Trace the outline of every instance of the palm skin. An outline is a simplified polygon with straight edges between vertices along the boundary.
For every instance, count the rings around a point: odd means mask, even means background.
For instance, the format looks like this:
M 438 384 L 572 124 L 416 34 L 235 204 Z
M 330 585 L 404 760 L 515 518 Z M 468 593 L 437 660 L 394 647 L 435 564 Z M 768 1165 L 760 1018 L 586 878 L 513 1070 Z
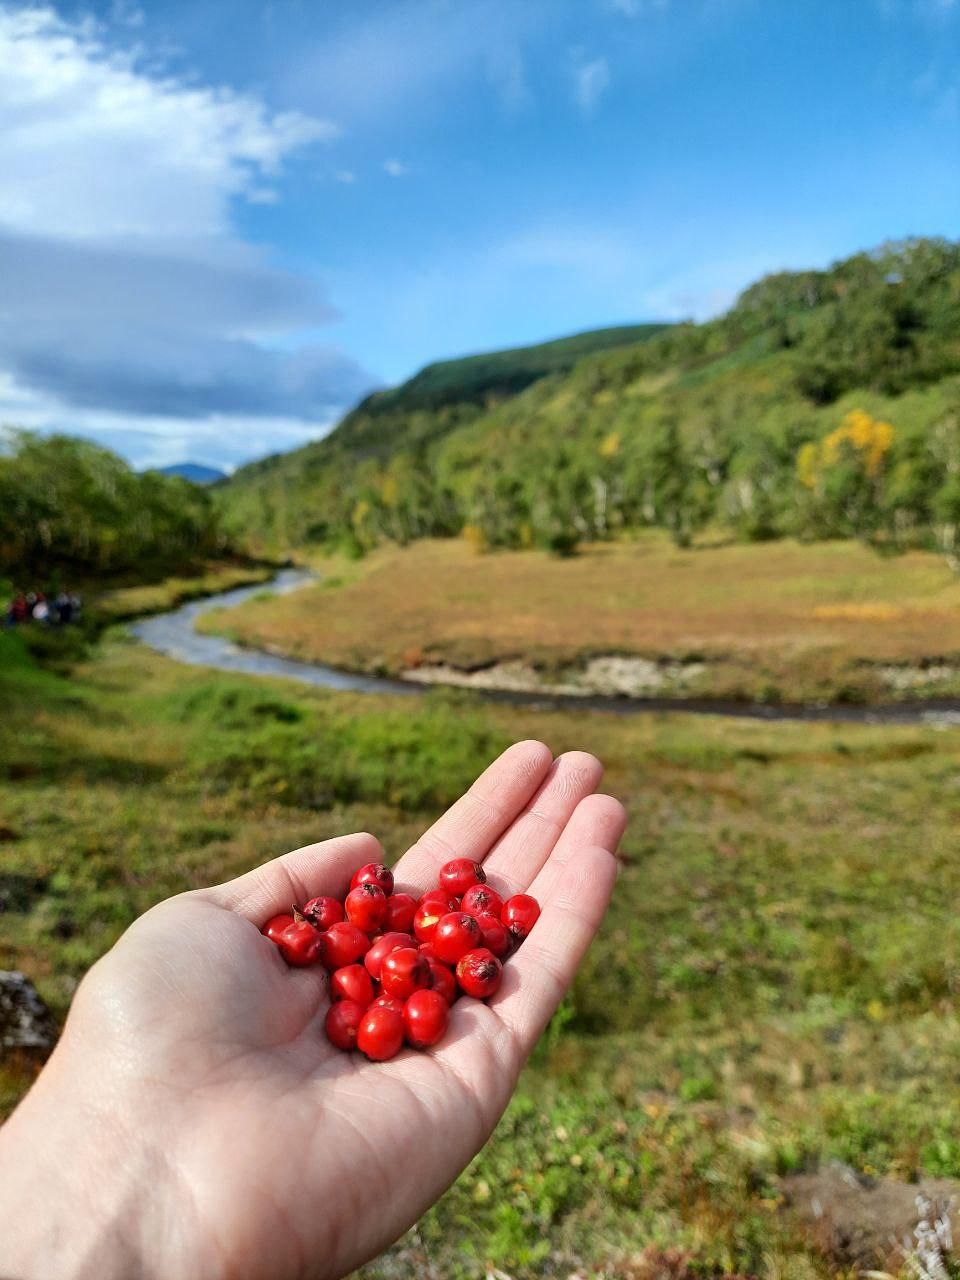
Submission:
M 355 867 L 383 856 L 372 835 L 347 836 L 294 852 L 226 885 L 173 898 L 144 915 L 81 984 L 60 1045 L 31 1094 L 0 1133 L 0 1187 L 21 1172 L 25 1195 L 0 1193 L 0 1275 L 32 1277 L 24 1257 L 41 1258 L 47 1245 L 59 1260 L 55 1275 L 308 1278 L 343 1275 L 399 1237 L 441 1194 L 485 1142 L 512 1093 L 521 1067 L 567 987 L 602 915 L 613 884 L 624 811 L 614 799 L 593 794 L 602 771 L 593 757 L 573 752 L 554 761 L 547 747 L 531 741 L 511 747 L 394 867 L 398 887 L 418 894 L 434 884 L 440 864 L 456 854 L 483 860 L 492 886 L 503 893 L 531 890 L 544 909 L 536 928 L 505 969 L 502 990 L 487 1004 L 464 998 L 455 1005 L 445 1040 L 425 1054 L 406 1050 L 390 1062 L 374 1064 L 331 1048 L 322 1031 L 329 995 L 322 969 L 290 970 L 258 928 L 271 914 L 323 892 L 342 895 Z M 32 1180 L 50 1205 L 61 1195 L 86 1207 L 30 1244 L 33 1254 L 4 1253 L 24 1213 Z M 35 1153 L 53 1123 L 72 1150 L 94 1150 L 96 1164 L 73 1179 Z M 41 1161 L 32 1178 L 22 1173 L 25 1151 Z

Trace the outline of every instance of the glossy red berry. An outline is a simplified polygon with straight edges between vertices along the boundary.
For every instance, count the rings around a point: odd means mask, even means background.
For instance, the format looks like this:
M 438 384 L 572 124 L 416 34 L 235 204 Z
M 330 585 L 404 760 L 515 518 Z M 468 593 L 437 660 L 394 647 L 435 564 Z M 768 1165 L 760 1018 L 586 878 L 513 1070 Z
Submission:
M 508 899 L 504 904 L 501 913 L 501 921 L 508 929 L 513 937 L 519 941 L 524 939 L 530 932 L 540 915 L 540 907 L 535 898 L 525 894 L 517 894 Z
M 410 946 L 392 951 L 383 959 L 381 970 L 381 982 L 383 994 L 400 999 L 405 999 L 412 995 L 414 991 L 428 986 L 430 981 L 429 962 Z
M 414 992 L 404 1003 L 403 1018 L 406 1038 L 409 1044 L 418 1049 L 426 1048 L 437 1043 L 445 1033 L 449 1020 L 450 1006 L 441 994 L 434 990 L 425 989 Z
M 344 921 L 344 909 L 339 900 L 333 897 L 324 895 L 313 898 L 305 906 L 302 913 L 308 921 L 321 930 L 327 930 L 331 925 Z
M 420 904 L 414 916 L 413 928 L 418 941 L 427 943 L 432 941 L 436 927 L 443 916 L 449 913 L 447 905 L 436 901 L 432 901 Z
M 356 1047 L 358 1029 L 365 1012 L 364 1008 L 359 1004 L 349 1000 L 344 1000 L 330 1006 L 325 1019 L 325 1029 L 327 1037 L 334 1046 L 341 1050 L 348 1051 Z
M 440 886 L 456 896 L 462 896 L 472 885 L 485 883 L 486 878 L 482 865 L 466 858 L 457 858 L 448 862 L 440 869 L 439 876 Z
M 511 937 L 509 931 L 501 922 L 497 915 L 485 914 L 477 917 L 477 922 L 481 931 L 483 945 L 493 952 L 497 957 L 502 959 L 511 950 Z
M 380 888 L 386 897 L 393 893 L 394 883 L 394 877 L 392 871 L 382 863 L 368 863 L 357 870 L 352 877 L 350 884 L 350 890 L 354 889 L 363 884 L 373 884 Z
M 387 898 L 387 913 L 385 926 L 388 930 L 408 933 L 412 931 L 413 920 L 418 904 L 411 895 L 404 893 L 396 893 Z
M 290 924 L 294 923 L 294 916 L 289 913 L 283 913 L 274 916 L 265 923 L 261 930 L 263 934 L 276 944 L 281 934 Z
M 373 980 L 363 964 L 353 964 L 332 972 L 330 983 L 330 999 L 335 1002 L 346 1000 L 354 1002 L 365 1008 L 373 1001 L 375 994 Z
M 380 1007 L 390 1008 L 402 1014 L 404 1001 L 395 997 L 382 994 L 374 999 L 369 1008 Z
M 387 913 L 387 899 L 382 889 L 371 883 L 363 883 L 350 891 L 345 899 L 344 906 L 347 920 L 367 933 L 373 933 L 379 930 L 385 921 Z
M 371 976 L 379 981 L 381 974 L 381 968 L 383 960 L 390 951 L 403 947 L 415 947 L 414 938 L 408 933 L 392 931 L 385 933 L 374 939 L 370 948 L 364 957 L 364 964 Z
M 332 925 L 323 936 L 324 940 L 324 952 L 323 959 L 326 966 L 331 971 L 359 962 L 370 948 L 370 941 L 366 933 L 353 924 L 345 921 Z
M 492 889 L 484 883 L 475 885 L 469 888 L 463 896 L 460 906 L 460 910 L 476 918 L 485 915 L 493 915 L 499 918 L 500 913 L 503 907 L 503 899 Z
M 449 893 L 446 889 L 440 888 L 435 888 L 423 894 L 418 901 L 418 905 L 423 905 L 427 903 L 437 903 L 445 905 L 447 911 L 459 909 L 460 899 L 455 895 Z
M 486 998 L 494 994 L 499 988 L 502 978 L 502 965 L 498 958 L 487 948 L 478 948 L 467 953 L 458 961 L 456 973 L 458 984 L 467 995 L 480 999 Z
M 295 920 L 280 933 L 277 939 L 277 945 L 283 957 L 289 965 L 296 967 L 304 967 L 315 963 L 324 958 L 325 952 L 325 935 L 304 919 Z
M 403 1045 L 405 1028 L 403 1013 L 395 1008 L 374 1004 L 367 1009 L 359 1025 L 357 1036 L 357 1047 L 369 1058 L 374 1061 L 385 1061 L 395 1056 Z
M 483 940 L 479 926 L 474 918 L 462 912 L 452 912 L 443 916 L 432 933 L 431 944 L 439 960 L 450 965 L 455 965 L 463 955 L 479 946 Z
M 437 992 L 451 1005 L 455 1002 L 458 992 L 456 981 L 452 970 L 438 960 L 428 960 L 430 975 L 430 989 Z

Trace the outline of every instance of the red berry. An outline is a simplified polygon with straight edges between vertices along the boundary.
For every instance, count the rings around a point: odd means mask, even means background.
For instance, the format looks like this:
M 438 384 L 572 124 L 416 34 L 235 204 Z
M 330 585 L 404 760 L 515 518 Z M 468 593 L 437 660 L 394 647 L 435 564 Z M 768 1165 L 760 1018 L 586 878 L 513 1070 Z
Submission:
M 477 921 L 480 928 L 484 946 L 490 950 L 499 958 L 504 957 L 509 951 L 511 947 L 511 936 L 508 930 L 501 922 L 497 915 L 485 914 L 477 917 Z
M 518 894 L 513 896 L 505 902 L 501 912 L 501 921 L 509 930 L 512 936 L 519 941 L 523 940 L 530 932 L 540 915 L 540 907 L 535 898 L 525 894 Z
M 365 1012 L 362 1006 L 350 1000 L 343 1000 L 329 1007 L 325 1021 L 326 1034 L 331 1043 L 339 1049 L 349 1051 L 356 1046 L 358 1029 Z
M 317 962 L 325 957 L 325 940 L 326 936 L 305 920 L 295 920 L 282 931 L 277 939 L 277 944 L 284 958 L 289 965 L 296 967 L 303 967 Z
M 404 1001 L 395 997 L 382 994 L 374 999 L 369 1008 L 380 1007 L 390 1008 L 402 1013 Z
M 369 951 L 370 941 L 365 932 L 349 922 L 341 922 L 331 926 L 323 936 L 325 942 L 323 959 L 327 968 L 332 971 L 358 962 Z
M 349 892 L 344 903 L 347 920 L 368 933 L 374 933 L 383 925 L 387 914 L 387 900 L 382 889 L 371 883 L 363 883 Z
M 474 918 L 462 912 L 452 912 L 443 916 L 435 928 L 431 941 L 432 946 L 439 960 L 445 963 L 455 965 L 463 955 L 480 945 L 482 938 L 479 926 Z
M 321 930 L 329 929 L 331 925 L 344 921 L 344 910 L 342 905 L 336 898 L 329 896 L 319 896 L 310 900 L 303 909 L 303 914 L 307 920 Z
M 357 1047 L 369 1058 L 374 1061 L 385 1061 L 395 1056 L 402 1046 L 404 1038 L 404 1018 L 401 1011 L 382 1005 L 373 1005 L 366 1010 L 358 1028 L 357 1039 Z
M 419 942 L 431 942 L 437 925 L 444 915 L 448 914 L 448 906 L 435 901 L 431 901 L 418 906 L 413 922 L 414 932 Z
M 449 1004 L 437 991 L 424 989 L 416 991 L 406 1001 L 403 1012 L 403 1019 L 407 1042 L 414 1047 L 422 1049 L 436 1044 L 445 1033 L 449 1020 Z
M 430 981 L 430 971 L 428 962 L 412 946 L 391 951 L 383 960 L 381 968 L 381 981 L 383 994 L 405 1000 L 416 990 L 427 987 Z
M 294 916 L 289 913 L 283 913 L 274 916 L 265 923 L 261 930 L 263 934 L 276 944 L 279 940 L 279 937 L 286 927 L 294 922 Z
M 381 863 L 368 863 L 357 870 L 351 879 L 350 888 L 352 890 L 363 884 L 373 884 L 380 888 L 386 897 L 393 893 L 394 883 L 394 877 L 391 870 Z
M 330 985 L 331 1000 L 335 1002 L 348 1000 L 366 1008 L 374 999 L 374 987 L 372 978 L 364 966 L 360 964 L 353 964 L 337 970 L 332 974 Z
M 502 978 L 502 964 L 489 949 L 483 947 L 468 952 L 458 961 L 456 974 L 459 985 L 467 995 L 480 999 L 486 998 L 494 994 L 499 988 Z
M 466 858 L 456 858 L 444 864 L 439 873 L 439 885 L 454 895 L 461 896 L 473 885 L 485 883 L 486 877 L 481 865 Z
M 440 888 L 435 888 L 424 893 L 418 901 L 418 905 L 423 905 L 429 903 L 435 903 L 444 904 L 447 911 L 459 909 L 460 899 L 455 895 L 449 893 L 446 889 Z
M 478 884 L 469 888 L 463 896 L 460 908 L 465 913 L 478 918 L 483 915 L 493 915 L 499 918 L 503 905 L 503 900 L 495 891 L 485 884 Z
M 392 931 L 385 933 L 374 939 L 370 948 L 364 957 L 364 963 L 371 977 L 379 981 L 381 974 L 382 962 L 386 955 L 400 947 L 415 947 L 414 938 L 408 933 Z
M 410 933 L 412 929 L 413 920 L 417 907 L 417 903 L 411 895 L 404 893 L 396 893 L 388 897 L 387 906 L 386 927 L 390 930 Z
M 455 1002 L 457 995 L 457 987 L 453 972 L 449 967 L 436 960 L 428 960 L 430 975 L 430 989 L 439 993 L 451 1005 Z

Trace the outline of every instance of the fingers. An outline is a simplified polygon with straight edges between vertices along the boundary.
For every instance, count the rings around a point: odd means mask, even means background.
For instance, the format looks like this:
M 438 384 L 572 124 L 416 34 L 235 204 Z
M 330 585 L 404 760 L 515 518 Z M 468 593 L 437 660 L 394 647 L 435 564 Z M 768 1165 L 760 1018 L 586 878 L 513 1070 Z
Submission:
M 519 1053 L 521 1062 L 527 1057 L 571 983 L 581 960 L 600 923 L 616 878 L 616 863 L 611 850 L 593 846 L 582 847 L 569 855 L 533 930 L 504 969 L 503 986 L 490 1005 L 507 1030 Z
M 623 835 L 627 818 L 623 805 L 611 795 L 592 794 L 580 802 L 557 841 L 552 853 L 537 875 L 524 883 L 519 891 L 528 892 L 543 904 L 553 897 L 556 885 L 572 857 L 581 850 L 590 846 L 615 851 Z
M 290 909 L 292 904 L 302 905 L 311 898 L 320 894 L 331 894 L 342 899 L 352 873 L 366 862 L 383 860 L 383 850 L 378 840 L 370 833 L 355 833 L 306 846 L 274 859 L 231 881 L 202 892 L 219 904 L 261 925 L 273 915 Z
M 484 863 L 484 869 L 493 888 L 504 897 L 526 890 L 550 855 L 561 834 L 582 800 L 597 789 L 604 769 L 598 759 L 586 752 L 574 751 L 560 756 L 552 765 L 545 780 L 528 805 L 494 846 Z M 604 843 L 600 839 L 591 843 Z
M 459 855 L 481 861 L 495 840 L 507 829 L 531 798 L 545 778 L 552 763 L 552 755 L 548 747 L 536 740 L 515 743 L 489 766 L 470 788 L 414 845 L 400 860 L 394 868 L 397 886 L 422 891 L 435 883 L 438 870 L 449 859 Z

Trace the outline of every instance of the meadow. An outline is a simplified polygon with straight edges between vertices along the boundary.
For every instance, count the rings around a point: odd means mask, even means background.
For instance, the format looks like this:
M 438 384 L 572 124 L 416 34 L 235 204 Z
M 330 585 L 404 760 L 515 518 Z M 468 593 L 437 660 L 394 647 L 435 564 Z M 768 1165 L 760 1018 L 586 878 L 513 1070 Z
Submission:
M 956 1095 L 960 929 L 957 919 L 960 736 L 952 729 L 733 722 L 707 717 L 530 711 L 478 703 L 471 695 L 432 693 L 419 700 L 332 693 L 184 668 L 155 656 L 114 630 L 68 677 L 35 664 L 15 636 L 0 634 L 0 843 L 0 967 L 24 969 L 60 1018 L 82 973 L 140 911 L 168 894 L 228 877 L 289 848 L 347 829 L 371 828 L 395 857 L 502 746 L 516 737 L 539 736 L 557 752 L 579 746 L 607 763 L 605 787 L 624 799 L 632 813 L 613 907 L 573 991 L 549 1030 L 492 1142 L 417 1230 L 365 1273 L 372 1279 L 418 1274 L 467 1279 L 495 1268 L 509 1276 L 826 1276 L 900 1265 L 889 1235 L 848 1232 L 805 1217 L 802 1178 L 839 1161 L 911 1205 L 917 1177 L 960 1178 L 960 1103 Z M 36 1067 L 22 1059 L 0 1065 L 0 1103 L 9 1111 Z
M 204 618 L 202 629 L 224 631 L 242 643 L 363 672 L 390 673 L 442 664 L 466 672 L 522 659 L 544 679 L 577 682 L 592 657 L 633 654 L 660 664 L 686 664 L 680 694 L 779 702 L 838 700 L 865 702 L 960 692 L 960 581 L 941 557 L 923 550 L 887 557 L 855 541 L 740 543 L 704 538 L 690 549 L 677 549 L 661 531 L 647 531 L 629 539 L 590 545 L 573 557 L 559 558 L 537 550 L 476 554 L 464 540 L 436 540 L 379 548 L 359 561 L 317 557 L 318 586 L 276 599 L 266 597 Z

